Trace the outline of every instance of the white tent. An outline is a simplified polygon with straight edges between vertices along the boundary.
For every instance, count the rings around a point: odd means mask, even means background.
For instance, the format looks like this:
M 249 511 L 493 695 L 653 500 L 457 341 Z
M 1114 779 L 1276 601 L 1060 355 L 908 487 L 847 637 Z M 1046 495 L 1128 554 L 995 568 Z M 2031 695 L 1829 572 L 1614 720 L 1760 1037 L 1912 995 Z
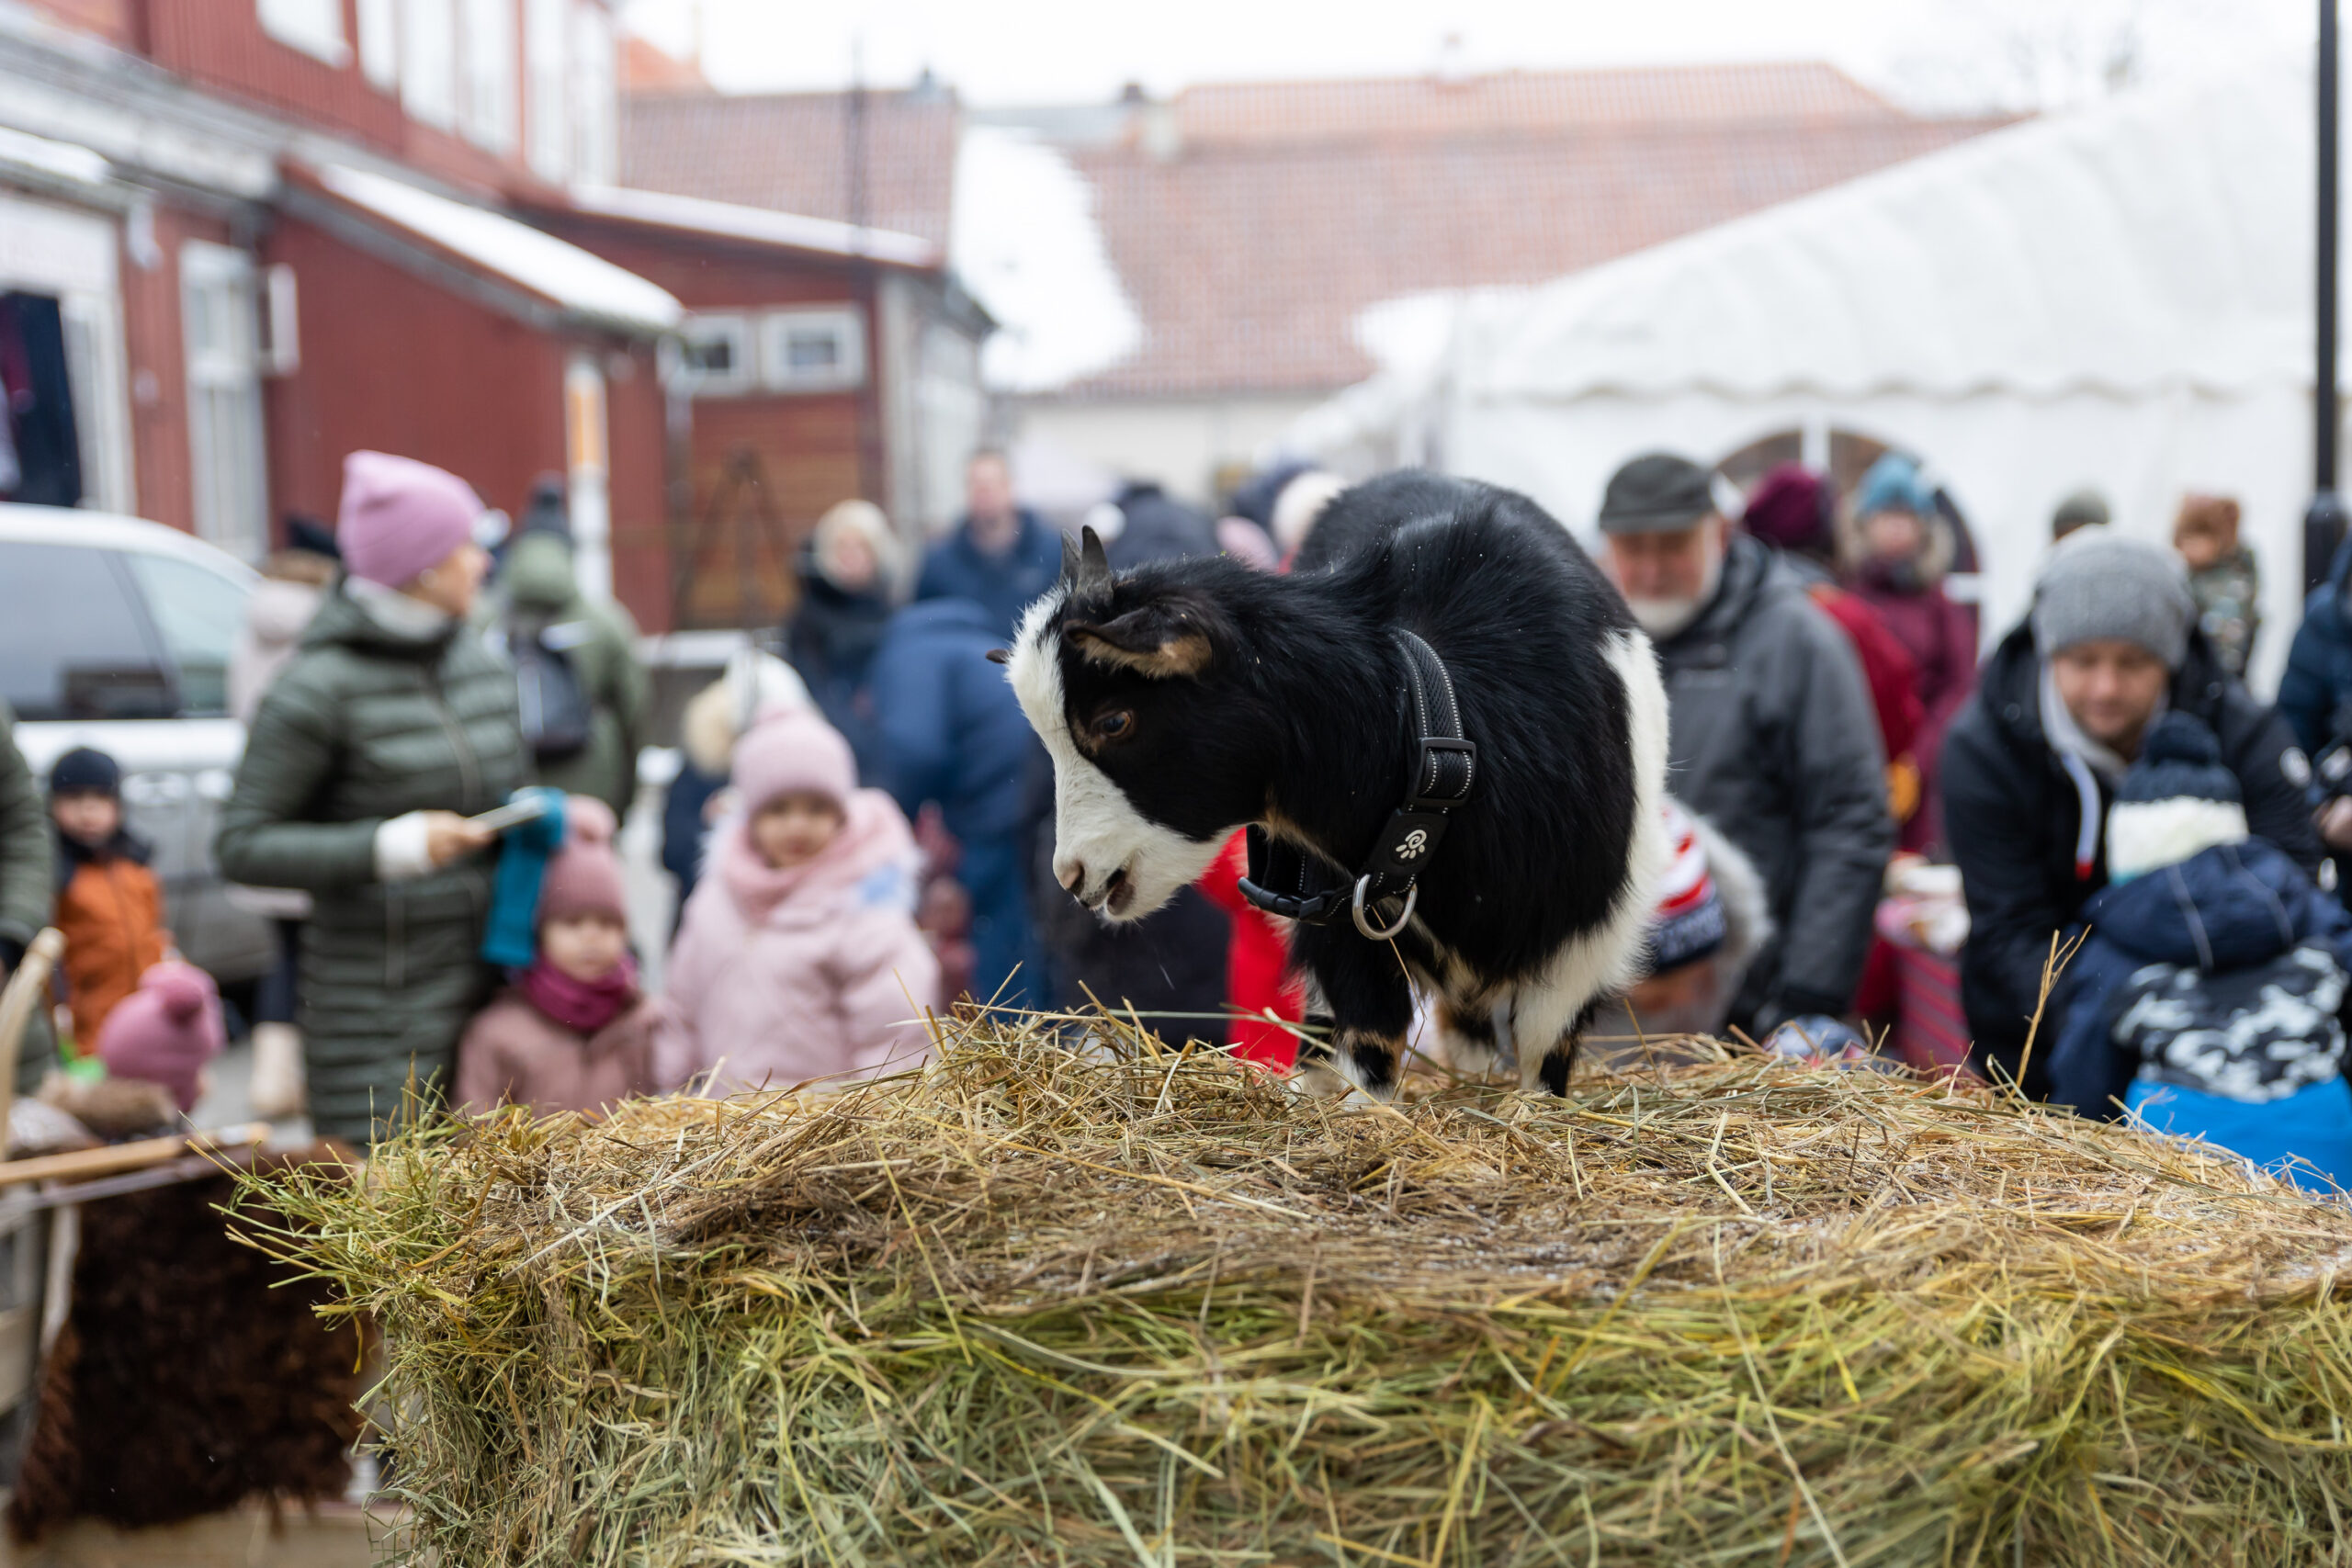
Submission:
M 2238 496 L 2266 576 L 2256 686 L 2272 687 L 2300 609 L 2301 513 L 2310 484 L 2313 128 L 2310 66 L 2282 62 L 2191 88 L 2135 94 L 2075 115 L 2020 125 L 1537 288 L 1396 302 L 1364 337 L 1413 344 L 1378 378 L 1308 414 L 1291 434 L 1299 449 L 1363 461 L 1426 461 L 1529 491 L 1583 534 L 1611 468 L 1637 450 L 1665 446 L 1713 461 L 1774 432 L 1849 430 L 1921 455 L 1968 518 L 1980 549 L 1985 634 L 1994 637 L 2024 611 L 2056 501 L 2086 483 L 2104 491 L 2127 531 L 2165 540 L 2179 493 L 2199 488 Z

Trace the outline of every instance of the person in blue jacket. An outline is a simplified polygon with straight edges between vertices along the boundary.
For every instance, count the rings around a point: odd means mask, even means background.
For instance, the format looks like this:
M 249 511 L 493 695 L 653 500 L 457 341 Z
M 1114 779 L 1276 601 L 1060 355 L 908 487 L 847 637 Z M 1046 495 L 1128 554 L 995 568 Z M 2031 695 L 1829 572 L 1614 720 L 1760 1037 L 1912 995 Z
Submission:
M 2053 1099 L 2092 1117 L 2111 1118 L 2120 1111 L 2156 1131 L 2196 1135 L 2317 1190 L 2352 1183 L 2352 1098 L 2341 1072 L 2346 1040 L 2339 1016 L 2352 973 L 2352 917 L 2281 850 L 2249 834 L 2239 786 L 2212 732 L 2193 716 L 2173 711 L 2157 719 L 2118 791 L 2107 822 L 2109 886 L 2084 906 L 2088 935 L 2066 976 L 2052 1070 Z
M 1015 504 L 1009 464 L 1002 452 L 986 448 L 973 455 L 966 468 L 967 513 L 951 534 L 926 555 L 916 585 L 914 600 L 963 599 L 978 604 L 985 611 L 997 647 L 1010 641 L 1023 609 L 1053 585 L 1060 571 L 1061 535 L 1027 509 Z
M 2326 581 L 2309 593 L 2278 688 L 2277 705 L 2306 754 L 2315 760 L 2346 734 L 2346 721 L 2352 721 L 2352 708 L 2338 716 L 2352 701 L 2352 538 L 2347 538 L 2333 556 Z
M 1050 997 L 1030 911 L 1030 863 L 1042 802 L 1049 807 L 1050 791 L 1040 786 L 1050 765 L 1001 669 L 986 658 L 1007 638 L 990 608 L 952 597 L 910 604 L 894 617 L 873 662 L 872 678 L 881 780 L 911 820 L 925 803 L 935 803 L 962 852 L 956 874 L 972 901 L 973 996 L 1010 1007 L 1043 1007 Z

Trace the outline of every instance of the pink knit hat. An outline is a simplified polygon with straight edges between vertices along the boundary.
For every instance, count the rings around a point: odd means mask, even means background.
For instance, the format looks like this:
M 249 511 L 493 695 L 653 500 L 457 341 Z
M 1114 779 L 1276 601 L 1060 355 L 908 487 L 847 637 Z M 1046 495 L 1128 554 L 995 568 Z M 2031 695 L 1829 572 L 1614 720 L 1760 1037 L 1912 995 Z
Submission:
M 151 966 L 141 977 L 138 989 L 110 1010 L 97 1034 L 96 1052 L 111 1076 L 158 1083 L 172 1093 L 181 1111 L 192 1111 L 198 1098 L 198 1075 L 202 1066 L 225 1048 L 225 1031 L 218 991 L 209 975 L 189 964 L 167 960 Z
M 361 449 L 346 456 L 336 538 L 349 574 L 390 588 L 410 582 L 474 537 L 474 529 L 485 508 L 474 490 L 454 475 L 423 462 Z
M 613 846 L 616 828 L 614 814 L 601 800 L 575 794 L 564 797 L 565 842 L 548 862 L 542 878 L 537 920 L 565 919 L 588 915 L 605 915 L 627 924 L 627 899 L 621 866 Z
M 755 813 L 769 802 L 790 793 L 807 793 L 825 796 L 845 810 L 858 784 L 855 763 L 848 742 L 812 707 L 777 707 L 763 714 L 738 743 L 733 758 L 732 781 L 746 813 Z

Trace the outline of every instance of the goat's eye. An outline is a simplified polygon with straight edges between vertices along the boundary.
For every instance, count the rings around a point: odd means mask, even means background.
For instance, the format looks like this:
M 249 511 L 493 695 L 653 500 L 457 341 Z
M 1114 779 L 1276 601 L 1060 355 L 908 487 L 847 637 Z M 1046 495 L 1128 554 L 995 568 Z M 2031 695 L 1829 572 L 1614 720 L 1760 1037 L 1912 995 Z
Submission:
M 1133 726 L 1133 716 L 1126 710 L 1114 710 L 1097 716 L 1092 727 L 1097 736 L 1107 740 L 1116 740 L 1129 732 Z

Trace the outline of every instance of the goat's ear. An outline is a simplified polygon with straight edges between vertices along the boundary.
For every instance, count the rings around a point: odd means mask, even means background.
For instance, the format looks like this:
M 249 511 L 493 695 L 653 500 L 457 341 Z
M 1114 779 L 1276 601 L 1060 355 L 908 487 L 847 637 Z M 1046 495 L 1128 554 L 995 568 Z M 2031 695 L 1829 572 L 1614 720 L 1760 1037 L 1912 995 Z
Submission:
M 1129 669 L 1152 679 L 1195 678 L 1206 670 L 1213 658 L 1215 611 L 1190 597 L 1152 600 L 1103 623 L 1065 626 L 1062 635 L 1088 661 L 1107 667 Z
M 1102 539 L 1091 525 L 1082 527 L 1082 538 L 1077 564 L 1074 592 L 1081 597 L 1110 594 L 1114 585 L 1113 575 Z
M 984 656 L 988 661 L 1001 666 L 1009 664 L 1011 656 L 1011 649 L 1003 648 L 997 648 L 987 650 Z

